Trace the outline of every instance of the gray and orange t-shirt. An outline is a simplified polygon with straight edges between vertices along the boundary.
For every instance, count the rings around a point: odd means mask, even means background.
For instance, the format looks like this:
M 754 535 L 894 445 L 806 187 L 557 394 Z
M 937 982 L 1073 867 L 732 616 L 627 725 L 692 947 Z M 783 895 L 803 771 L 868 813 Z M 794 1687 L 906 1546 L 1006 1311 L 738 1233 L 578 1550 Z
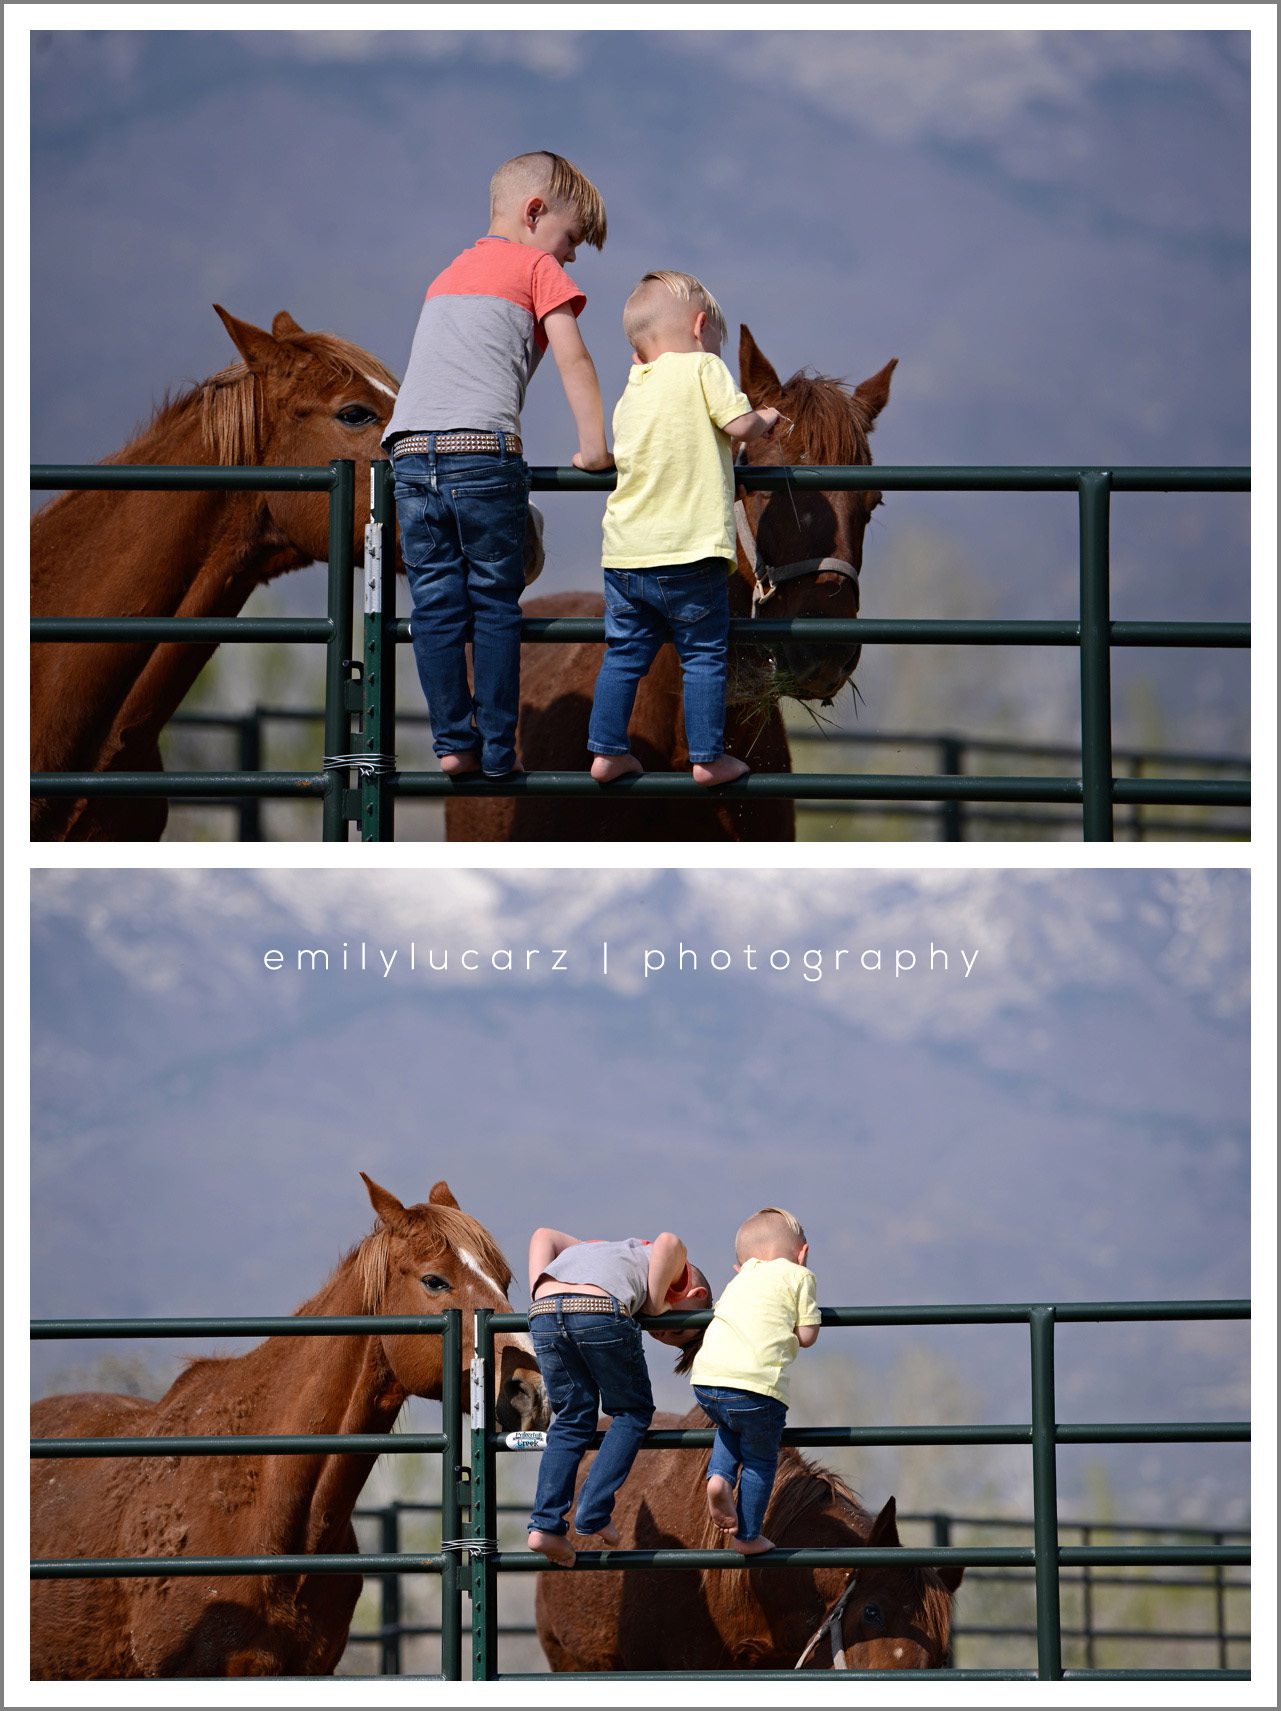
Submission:
M 382 444 L 400 433 L 473 429 L 518 434 L 526 387 L 547 345 L 542 319 L 552 310 L 567 304 L 577 317 L 587 299 L 552 254 L 499 237 L 485 237 L 460 254 L 429 286 L 416 329 L 407 370 Z

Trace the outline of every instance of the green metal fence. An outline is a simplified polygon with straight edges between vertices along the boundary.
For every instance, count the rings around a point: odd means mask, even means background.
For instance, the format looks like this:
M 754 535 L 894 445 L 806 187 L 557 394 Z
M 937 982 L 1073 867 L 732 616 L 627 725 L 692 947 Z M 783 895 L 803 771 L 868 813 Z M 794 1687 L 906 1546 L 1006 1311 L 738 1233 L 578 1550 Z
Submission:
M 1129 1570 L 1102 1573 L 1086 1565 L 1060 1573 L 1063 1594 L 1075 1594 L 1081 1615 L 1075 1625 L 1062 1625 L 1062 1640 L 1078 1643 L 1087 1670 L 1097 1668 L 1099 1648 L 1117 1643 L 1192 1646 L 1213 1652 L 1219 1671 L 1231 1668 L 1231 1650 L 1250 1645 L 1249 1629 L 1239 1625 L 1228 1604 L 1249 1598 L 1248 1570 L 1230 1579 L 1222 1563 L 1207 1566 L 1204 1580 Z M 348 1637 L 348 1648 L 376 1647 L 382 1676 L 404 1674 L 406 1641 L 441 1639 L 440 1620 L 406 1619 L 398 1576 L 378 1576 L 378 1601 L 372 1628 L 353 1627 Z M 1097 1592 L 1165 1590 L 1208 1600 L 1211 1614 L 1202 1627 L 1109 1626 L 1098 1607 Z M 1059 1520 L 1060 1538 L 1085 1545 L 1136 1538 L 1213 1545 L 1250 1542 L 1249 1529 L 1107 1521 Z M 951 1622 L 951 1652 L 959 1668 L 976 1640 L 1023 1641 L 1036 1639 L 1035 1623 L 1010 1619 L 1003 1622 L 975 1621 L 969 1607 L 976 1582 L 1023 1587 L 1027 1571 L 1011 1569 L 974 1570 L 966 1574 L 967 1597 Z M 898 1510 L 897 1523 L 906 1539 L 915 1530 L 925 1531 L 940 1548 L 960 1544 L 962 1532 L 1032 1532 L 1032 1520 L 1012 1517 Z M 396 1498 L 381 1505 L 358 1507 L 354 1518 L 378 1539 L 378 1550 L 385 1554 L 401 1551 L 406 1522 L 442 1515 L 440 1503 Z M 536 1638 L 537 1625 L 503 1618 L 496 1622 L 499 1642 Z M 495 1503 L 495 1516 L 526 1520 L 531 1507 L 528 1501 Z
M 551 1570 L 541 1555 L 498 1549 L 496 1457 L 514 1448 L 494 1427 L 494 1335 L 527 1329 L 526 1315 L 482 1310 L 475 1315 L 475 1354 L 471 1370 L 470 1469 L 464 1466 L 461 1402 L 461 1318 L 457 1309 L 435 1316 L 62 1320 L 34 1322 L 33 1339 L 348 1335 L 393 1330 L 444 1338 L 441 1433 L 33 1439 L 33 1458 L 424 1452 L 442 1456 L 443 1545 L 437 1553 L 215 1557 L 65 1558 L 32 1562 L 34 1579 L 353 1573 L 440 1575 L 442 1587 L 442 1677 L 462 1679 L 462 1595 L 471 1594 L 471 1679 L 501 1680 L 497 1665 L 500 1576 Z M 1061 1575 L 1063 1568 L 1241 1566 L 1250 1560 L 1246 1545 L 1064 1545 L 1059 1536 L 1056 1457 L 1060 1444 L 1246 1443 L 1250 1429 L 1245 1421 L 1069 1424 L 1056 1420 L 1053 1338 L 1057 1324 L 1248 1319 L 1249 1303 L 1237 1300 L 850 1308 L 823 1309 L 825 1327 L 1027 1324 L 1030 1332 L 1030 1417 L 1029 1424 L 787 1428 L 783 1440 L 802 1448 L 865 1445 L 1021 1445 L 1032 1452 L 1033 1546 L 956 1546 L 777 1550 L 749 1565 L 767 1573 L 784 1566 L 853 1568 L 865 1563 L 1032 1569 L 1036 1585 L 1037 1671 L 953 1671 L 965 1679 L 1120 1679 L 1237 1679 L 1238 1671 L 1073 1671 L 1062 1667 Z M 741 1573 L 748 1560 L 725 1550 L 581 1551 L 570 1573 L 700 1569 Z M 645 1438 L 650 1447 L 702 1448 L 712 1441 L 709 1430 L 653 1430 Z M 666 1328 L 706 1324 L 710 1313 L 667 1315 Z M 755 1671 L 748 1679 L 768 1679 L 775 1672 Z
M 977 771 L 980 758 L 999 771 L 1079 766 L 1080 752 L 1065 745 L 926 731 L 836 732 L 803 728 L 789 730 L 791 749 L 865 759 L 868 751 L 928 750 L 938 774 L 965 777 Z M 797 810 L 825 816 L 892 817 L 918 825 L 922 835 L 937 841 L 962 841 L 987 836 L 1026 837 L 1075 831 L 1079 823 L 1072 808 L 1015 804 L 1004 807 L 955 800 L 938 803 L 898 803 L 888 807 L 872 801 L 811 803 L 801 800 Z M 191 751 L 206 736 L 224 740 L 238 771 L 260 771 L 280 732 L 323 725 L 324 709 L 258 704 L 242 712 L 180 711 L 166 728 L 173 738 L 186 738 L 182 758 L 193 758 Z M 1249 838 L 1248 808 L 1212 812 L 1196 807 L 1172 811 L 1133 802 L 1116 817 L 1115 836 L 1131 841 L 1177 838 L 1241 840 Z M 1158 776 L 1171 766 L 1236 782 L 1250 777 L 1249 756 L 1180 750 L 1117 747 L 1112 754 L 1116 773 L 1133 778 Z M 266 837 L 260 797 L 229 797 L 204 800 L 198 808 L 230 811 L 238 842 L 260 842 Z M 400 707 L 395 718 L 398 733 L 424 739 L 431 729 L 427 713 Z
M 1248 492 L 1250 471 L 1241 468 L 913 467 L 745 468 L 742 485 L 758 489 L 1076 493 L 1079 537 L 1078 617 L 1071 620 L 742 619 L 731 623 L 732 639 L 765 646 L 775 641 L 1075 648 L 1080 659 L 1080 774 L 1055 777 L 759 773 L 721 791 L 734 799 L 785 798 L 807 801 L 1058 803 L 1079 807 L 1086 840 L 1112 839 L 1114 807 L 1123 804 L 1245 806 L 1250 800 L 1246 781 L 1116 777 L 1112 749 L 1111 650 L 1117 647 L 1244 648 L 1250 644 L 1248 622 L 1114 621 L 1110 609 L 1110 507 L 1113 492 Z M 42 491 L 87 488 L 175 490 L 292 488 L 330 493 L 329 615 L 314 619 L 43 618 L 32 621 L 33 641 L 309 641 L 327 647 L 325 749 L 320 771 L 197 773 L 45 773 L 32 776 L 32 794 L 39 797 L 318 797 L 324 802 L 323 837 L 343 841 L 353 823 L 366 842 L 392 838 L 397 797 L 444 797 L 464 789 L 469 795 L 598 796 L 602 791 L 587 772 L 536 772 L 497 782 L 474 778 L 460 786 L 438 772 L 398 772 L 395 763 L 395 651 L 409 630 L 395 615 L 395 535 L 390 464 L 373 464 L 370 520 L 365 539 L 363 659 L 352 659 L 354 465 L 340 460 L 323 469 L 102 466 L 33 466 L 31 486 Z M 684 774 L 650 773 L 609 786 L 613 796 L 702 799 L 700 787 Z M 601 620 L 526 619 L 523 635 L 531 642 L 600 641 Z M 536 468 L 531 473 L 535 490 L 608 491 L 615 478 L 563 468 Z M 352 714 L 361 715 L 359 746 L 352 752 Z

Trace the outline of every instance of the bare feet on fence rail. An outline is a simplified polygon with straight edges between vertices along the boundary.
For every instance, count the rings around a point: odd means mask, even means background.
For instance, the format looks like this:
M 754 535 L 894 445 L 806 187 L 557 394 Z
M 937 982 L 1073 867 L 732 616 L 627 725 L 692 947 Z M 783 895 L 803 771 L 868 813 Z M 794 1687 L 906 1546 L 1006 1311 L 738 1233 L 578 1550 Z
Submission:
M 576 1552 L 565 1535 L 548 1533 L 533 1529 L 528 1536 L 529 1547 L 544 1556 L 556 1566 L 572 1567 L 576 1559 Z
M 592 778 L 601 784 L 613 782 L 620 778 L 633 774 L 642 774 L 644 769 L 637 758 L 629 753 L 624 755 L 596 755 L 590 768 Z

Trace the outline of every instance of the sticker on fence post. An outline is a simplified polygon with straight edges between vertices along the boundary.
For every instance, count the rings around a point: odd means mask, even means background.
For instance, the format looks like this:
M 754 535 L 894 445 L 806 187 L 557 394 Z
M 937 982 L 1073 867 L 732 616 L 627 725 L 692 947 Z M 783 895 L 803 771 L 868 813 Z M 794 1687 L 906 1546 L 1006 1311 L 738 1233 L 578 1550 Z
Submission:
M 507 1433 L 503 1441 L 508 1450 L 542 1450 L 546 1448 L 547 1436 L 546 1431 L 526 1430 Z
M 477 1352 L 473 1357 L 470 1368 L 470 1423 L 473 1430 L 482 1430 L 485 1424 L 485 1362 Z
M 364 613 L 369 614 L 379 613 L 382 609 L 382 524 L 371 520 L 364 527 Z

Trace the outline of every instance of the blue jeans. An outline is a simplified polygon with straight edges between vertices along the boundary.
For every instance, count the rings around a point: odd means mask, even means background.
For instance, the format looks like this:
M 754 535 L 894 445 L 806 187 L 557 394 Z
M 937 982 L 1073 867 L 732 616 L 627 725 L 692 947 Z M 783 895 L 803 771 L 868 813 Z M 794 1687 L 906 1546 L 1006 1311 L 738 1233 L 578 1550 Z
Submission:
M 630 1470 L 654 1412 L 654 1401 L 638 1326 L 612 1298 L 613 1315 L 557 1312 L 530 1318 L 530 1329 L 553 1416 L 541 1462 L 529 1529 L 564 1535 L 579 1464 L 598 1426 L 599 1412 L 606 1412 L 612 1420 L 580 1491 L 574 1526 L 581 1534 L 599 1531 L 610 1519 L 616 1494 Z
M 663 643 L 672 640 L 682 664 L 685 731 L 690 763 L 710 763 L 722 755 L 729 618 L 727 561 L 720 558 L 705 558 L 692 563 L 639 570 L 604 570 L 606 653 L 596 682 L 587 748 L 603 756 L 629 753 L 628 725 L 640 680 L 646 675 Z
M 708 1476 L 721 1475 L 733 1488 L 741 1466 L 741 1478 L 737 1495 L 738 1539 L 749 1542 L 760 1535 L 773 1485 L 787 1411 L 785 1405 L 774 1398 L 738 1389 L 694 1386 L 695 1398 L 717 1428 L 709 1462 Z
M 434 750 L 438 756 L 478 751 L 487 776 L 509 773 L 516 763 L 515 740 L 519 703 L 520 598 L 524 590 L 524 550 L 529 488 L 529 473 L 522 458 L 482 454 L 407 455 L 394 461 L 396 504 L 402 556 L 412 597 L 410 628 L 417 668 L 432 722 Z M 472 642 L 474 690 L 469 689 L 464 648 Z

